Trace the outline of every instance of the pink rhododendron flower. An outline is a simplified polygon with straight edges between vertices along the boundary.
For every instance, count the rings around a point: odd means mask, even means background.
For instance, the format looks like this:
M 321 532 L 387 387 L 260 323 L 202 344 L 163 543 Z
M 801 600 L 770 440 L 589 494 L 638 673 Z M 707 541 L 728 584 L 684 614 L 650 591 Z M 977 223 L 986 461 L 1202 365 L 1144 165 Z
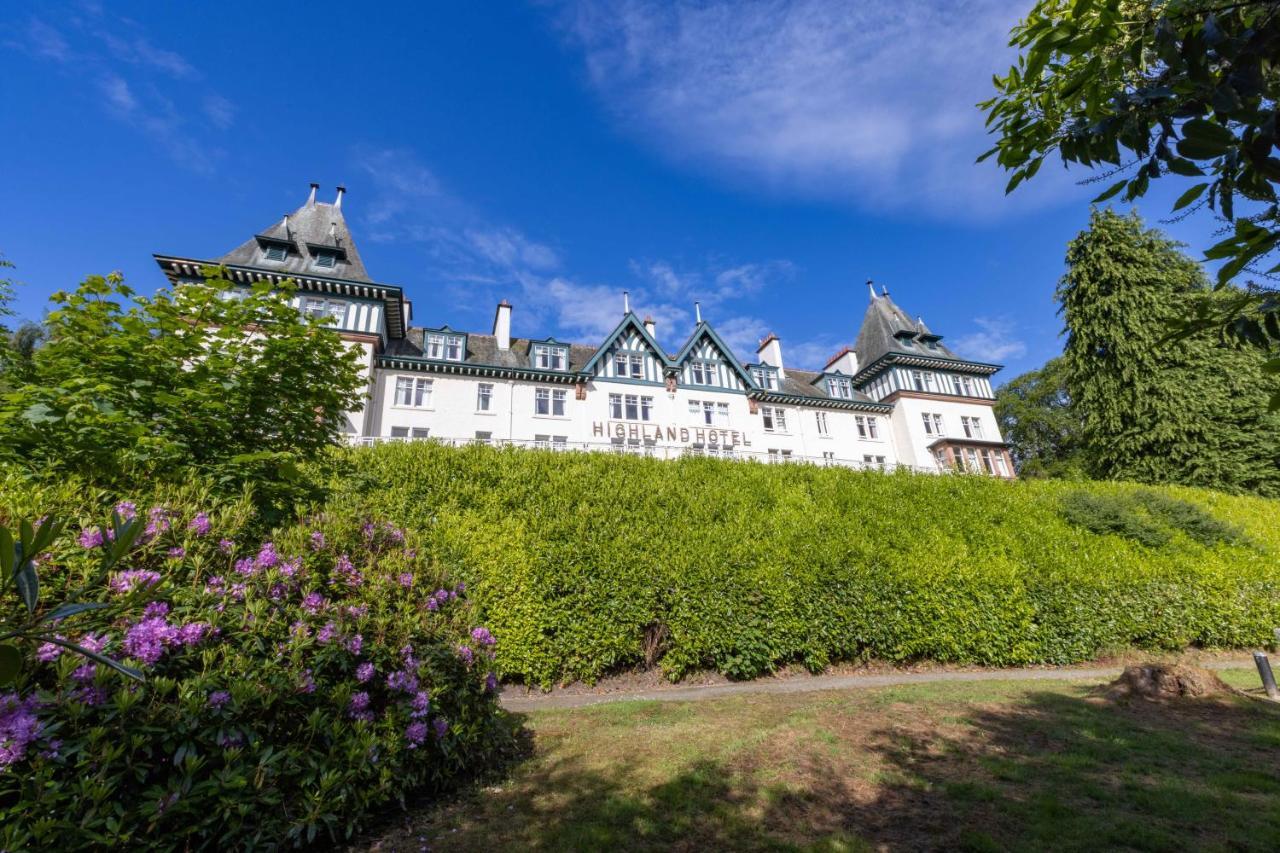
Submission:
M 368 681 L 375 675 L 375 668 L 373 664 L 369 662 L 361 663 L 357 668 L 355 675 L 358 682 L 363 683 Z
M 133 520 L 136 516 L 136 506 L 132 501 L 120 501 L 114 508 L 114 513 L 119 516 L 121 520 L 126 521 Z
M 308 613 L 314 615 L 324 609 L 326 602 L 323 596 L 316 592 L 309 592 L 303 599 L 301 603 L 301 608 Z
M 401 587 L 407 589 L 411 588 L 413 586 L 414 578 L 414 574 L 409 572 L 399 574 L 398 578 L 398 582 Z
M 100 528 L 96 527 L 83 529 L 79 535 L 78 540 L 78 544 L 85 549 L 91 549 L 99 547 L 104 543 L 104 536 Z
M 209 516 L 206 512 L 199 512 L 192 518 L 188 524 L 188 528 L 198 536 L 204 536 L 209 534 L 212 526 Z
M 317 551 L 322 550 L 325 546 L 325 537 L 322 531 L 317 530 L 310 533 L 310 545 L 313 551 Z
M 27 748 L 39 735 L 44 726 L 34 714 L 40 705 L 34 695 L 23 698 L 13 692 L 0 693 L 0 772 L 25 757 Z
M 227 538 L 221 538 L 218 546 L 221 553 L 226 554 L 230 554 L 234 549 L 234 540 Z
M 115 593 L 128 593 L 140 588 L 147 588 L 158 584 L 162 577 L 154 570 L 140 569 L 134 569 L 114 574 L 109 583 L 109 588 Z
M 423 743 L 427 735 L 427 728 L 426 724 L 420 721 L 416 721 L 409 724 L 406 729 L 405 736 L 408 749 L 415 749 Z

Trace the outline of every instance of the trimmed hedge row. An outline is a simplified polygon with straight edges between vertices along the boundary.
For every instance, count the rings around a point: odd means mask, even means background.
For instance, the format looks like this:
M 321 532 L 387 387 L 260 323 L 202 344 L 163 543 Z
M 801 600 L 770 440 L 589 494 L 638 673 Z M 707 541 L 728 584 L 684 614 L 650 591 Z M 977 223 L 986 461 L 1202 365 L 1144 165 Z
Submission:
M 430 558 L 468 582 L 484 620 L 502 640 L 497 662 L 505 676 L 539 684 L 596 677 L 643 661 L 646 637 L 660 645 L 661 667 L 673 679 L 698 668 L 714 668 L 734 678 L 749 678 L 796 660 L 816 670 L 834 661 L 876 658 L 898 661 L 917 659 L 997 665 L 1079 662 L 1116 647 L 1241 647 L 1265 643 L 1280 620 L 1279 536 L 1276 502 L 1180 488 L 1149 488 L 1110 483 L 1006 482 L 980 477 L 893 474 L 694 459 L 666 462 L 636 458 L 413 443 L 341 451 L 326 468 L 332 513 L 385 517 L 415 530 Z M 1067 520 L 1063 505 L 1082 492 L 1092 497 L 1180 502 L 1190 515 L 1225 521 L 1240 533 L 1235 542 L 1206 545 L 1175 528 L 1155 547 Z

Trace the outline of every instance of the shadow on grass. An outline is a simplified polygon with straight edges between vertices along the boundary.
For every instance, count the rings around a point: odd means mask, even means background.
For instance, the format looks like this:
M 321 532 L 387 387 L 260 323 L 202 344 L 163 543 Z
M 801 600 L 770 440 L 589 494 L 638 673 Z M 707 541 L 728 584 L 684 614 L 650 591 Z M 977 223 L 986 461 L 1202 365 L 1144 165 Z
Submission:
M 1080 695 L 1039 691 L 991 708 L 948 707 L 955 717 L 939 717 L 937 707 L 912 716 L 911 705 L 895 705 L 890 725 L 879 715 L 874 725 L 833 705 L 820 718 L 822 737 L 764 741 L 721 758 L 672 756 L 659 760 L 629 754 L 625 742 L 598 745 L 616 758 L 552 749 L 526 762 L 506 785 L 473 791 L 405 827 L 406 835 L 382 837 L 377 849 L 492 850 L 653 850 L 1189 849 L 1280 850 L 1280 709 L 1241 699 L 1116 704 Z M 654 734 L 648 727 L 634 730 L 636 738 Z

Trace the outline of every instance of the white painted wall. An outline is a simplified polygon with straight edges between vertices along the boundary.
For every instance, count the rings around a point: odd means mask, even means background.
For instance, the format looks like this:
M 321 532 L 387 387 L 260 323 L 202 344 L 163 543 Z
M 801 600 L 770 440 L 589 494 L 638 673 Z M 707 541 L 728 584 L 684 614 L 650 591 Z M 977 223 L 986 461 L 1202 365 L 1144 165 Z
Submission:
M 682 387 L 670 394 L 663 386 L 596 379 L 586 384 L 586 399 L 578 401 L 575 386 L 378 369 L 376 373 L 367 435 L 390 438 L 394 427 L 427 429 L 429 437 L 445 440 L 471 440 L 479 432 L 489 432 L 494 440 L 532 441 L 539 436 L 563 437 L 570 445 L 598 445 L 602 449 L 612 444 L 621 424 L 623 445 L 633 437 L 643 448 L 649 438 L 655 448 L 674 455 L 701 442 L 706 448 L 732 446 L 737 454 L 767 458 L 768 450 L 790 451 L 793 457 L 820 460 L 829 452 L 834 461 L 861 463 L 865 456 L 884 457 L 887 466 L 901 461 L 888 417 L 858 413 L 865 417 L 878 417 L 878 438 L 864 439 L 858 436 L 854 412 L 786 405 L 786 430 L 765 431 L 761 412 L 751 413 L 747 395 L 720 390 Z M 419 408 L 395 404 L 396 380 L 399 376 L 431 379 L 431 405 Z M 652 398 L 650 421 L 612 418 L 610 394 L 633 395 Z M 535 396 L 538 388 L 565 392 L 565 415 L 535 415 Z M 690 400 L 728 404 L 728 424 L 707 426 L 701 415 L 690 412 Z M 493 386 L 490 413 L 476 410 L 477 388 L 482 382 Z M 819 435 L 815 414 L 818 410 L 826 413 L 829 435 Z M 661 428 L 662 435 L 655 438 L 655 428 Z

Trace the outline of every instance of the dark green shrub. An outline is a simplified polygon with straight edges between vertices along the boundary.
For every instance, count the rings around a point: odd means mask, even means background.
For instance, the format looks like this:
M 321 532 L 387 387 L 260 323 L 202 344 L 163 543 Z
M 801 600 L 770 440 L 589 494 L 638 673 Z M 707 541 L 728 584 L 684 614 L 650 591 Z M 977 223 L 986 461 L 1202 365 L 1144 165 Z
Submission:
M 477 627 L 462 585 L 453 586 L 423 557 L 415 538 L 387 524 L 324 513 L 261 544 L 239 535 L 252 511 L 248 500 L 219 507 L 168 506 L 136 510 L 149 529 L 124 563 L 103 572 L 103 515 L 78 518 L 73 532 L 54 542 L 39 568 L 47 599 L 107 600 L 112 606 L 59 620 L 56 632 L 144 672 L 141 684 L 52 644 L 33 649 L 11 691 L 0 695 L 0 847 L 7 849 L 248 849 L 333 841 L 350 836 L 370 811 L 402 801 L 408 793 L 436 788 L 495 759 L 509 744 L 510 733 L 496 705 L 489 633 Z M 0 522 L 13 525 L 14 496 L 6 494 Z
M 1149 512 L 1203 545 L 1213 545 L 1220 542 L 1229 544 L 1247 541 L 1237 527 L 1217 519 L 1200 507 L 1187 501 L 1176 499 L 1153 491 L 1143 490 L 1135 496 Z
M 1063 500 L 1063 514 L 1067 521 L 1100 535 L 1112 534 L 1122 536 L 1149 547 L 1158 547 L 1166 544 L 1171 536 L 1163 527 L 1141 511 L 1141 504 L 1131 496 L 1107 495 L 1092 494 L 1083 490 L 1067 494 Z
M 795 661 L 816 669 L 831 662 L 872 657 L 897 661 L 920 659 L 1000 665 L 1084 660 L 1113 647 L 1245 646 L 1267 642 L 1280 617 L 1280 582 L 1274 557 L 1280 544 L 1276 502 L 1180 488 L 1147 490 L 1198 507 L 1211 519 L 1228 518 L 1242 533 L 1240 543 L 1172 535 L 1160 514 L 1132 501 L 1136 488 L 1120 484 L 999 481 L 984 477 L 908 475 L 695 459 L 666 462 L 637 458 L 414 443 L 344 451 L 319 472 L 332 490 L 328 511 L 355 516 L 374 514 L 413 528 L 431 558 L 467 581 L 484 622 L 502 635 L 498 664 L 505 676 L 544 685 L 643 664 L 657 624 L 665 628 L 659 664 L 672 679 L 702 667 L 746 679 Z M 1096 531 L 1063 518 L 1064 504 L 1106 521 Z

